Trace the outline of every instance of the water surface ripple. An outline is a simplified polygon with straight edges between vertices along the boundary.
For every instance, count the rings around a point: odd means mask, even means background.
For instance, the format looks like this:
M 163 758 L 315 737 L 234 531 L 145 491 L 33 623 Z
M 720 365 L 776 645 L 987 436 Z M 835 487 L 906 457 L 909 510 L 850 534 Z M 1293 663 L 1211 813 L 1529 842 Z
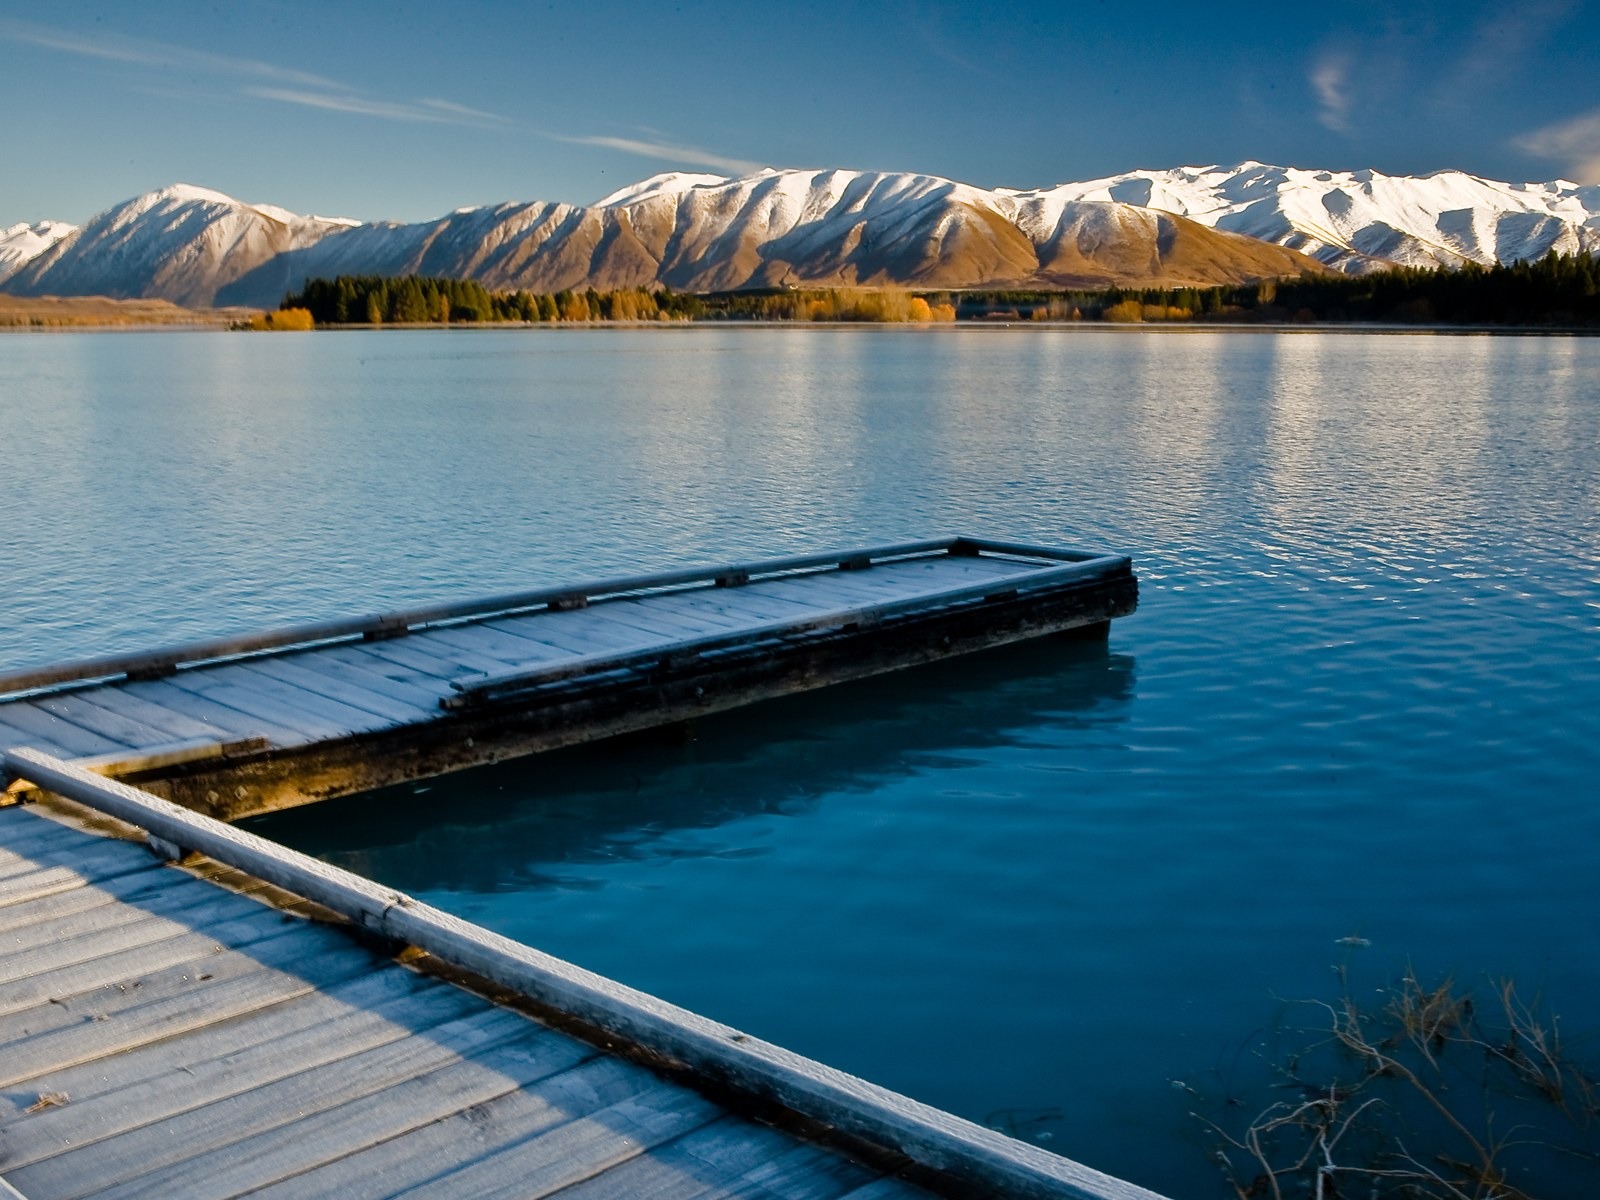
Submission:
M 197 335 L 12 336 L 1 340 L 0 665 L 12 666 L 632 569 L 961 531 L 1130 550 L 1142 575 L 1142 608 L 1102 647 L 1033 645 L 705 721 L 696 738 L 565 753 L 258 821 L 256 827 L 528 942 L 938 1105 L 1042 1138 L 1064 1153 L 1179 1195 L 1221 1194 L 1175 1079 L 1202 1081 L 1274 1016 L 1276 997 L 1333 996 L 1332 965 L 1350 959 L 1380 981 L 1401 971 L 1512 974 L 1546 988 L 1572 1033 L 1600 1031 L 1596 784 L 1600 713 L 1600 342 L 1575 339 L 1006 330 L 696 330 L 406 332 L 280 337 Z

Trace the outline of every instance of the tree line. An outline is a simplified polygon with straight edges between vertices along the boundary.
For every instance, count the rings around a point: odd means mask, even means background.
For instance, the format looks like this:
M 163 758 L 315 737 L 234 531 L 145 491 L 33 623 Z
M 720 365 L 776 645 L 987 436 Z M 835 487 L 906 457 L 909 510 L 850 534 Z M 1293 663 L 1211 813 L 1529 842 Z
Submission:
M 1470 263 L 1458 268 L 1395 268 L 1364 275 L 1329 274 L 1217 287 L 930 291 L 898 288 L 789 288 L 694 294 L 643 288 L 563 290 L 553 293 L 489 290 L 476 281 L 408 275 L 400 277 L 367 275 L 308 280 L 301 291 L 284 298 L 282 310 L 306 310 L 317 325 L 634 321 L 787 321 L 915 323 L 982 320 L 1149 322 L 1332 323 L 1427 324 L 1523 327 L 1600 327 L 1600 259 L 1587 254 L 1559 255 L 1553 252 L 1540 259 L 1488 266 Z

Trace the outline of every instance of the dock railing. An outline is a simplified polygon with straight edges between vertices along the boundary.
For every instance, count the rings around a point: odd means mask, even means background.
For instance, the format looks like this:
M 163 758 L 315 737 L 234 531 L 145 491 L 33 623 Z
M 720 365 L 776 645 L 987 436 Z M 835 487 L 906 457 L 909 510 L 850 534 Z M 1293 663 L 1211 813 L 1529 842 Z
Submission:
M 460 919 L 372 881 L 35 750 L 15 748 L 0 756 L 0 779 L 20 779 L 143 830 L 156 851 L 169 858 L 193 851 L 319 904 L 376 935 L 407 945 L 643 1050 L 683 1065 L 692 1074 L 897 1153 L 978 1193 L 1032 1200 L 1163 1200 L 1157 1194 L 877 1086 L 605 978 Z
M 346 640 L 392 638 L 423 628 L 544 608 L 576 608 L 609 597 L 696 584 L 736 587 L 761 578 L 823 568 L 862 569 L 878 563 L 941 554 L 963 556 L 990 554 L 1074 563 L 1103 558 L 1103 553 L 1077 549 L 1031 546 L 958 536 L 929 540 L 602 579 L 321 622 L 300 624 L 248 634 L 203 640 L 153 650 L 98 657 L 49 666 L 0 672 L 0 698 L 123 678 L 132 680 L 160 678 L 186 667 L 281 652 Z

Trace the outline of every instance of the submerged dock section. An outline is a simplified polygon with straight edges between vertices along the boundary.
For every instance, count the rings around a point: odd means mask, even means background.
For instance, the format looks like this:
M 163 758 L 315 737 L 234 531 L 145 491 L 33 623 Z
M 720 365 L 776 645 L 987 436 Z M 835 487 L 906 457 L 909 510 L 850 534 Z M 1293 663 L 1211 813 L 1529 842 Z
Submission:
M 200 812 L 229 820 L 528 753 L 671 723 L 766 699 L 1042 635 L 1069 632 L 1098 637 L 1137 604 L 1137 582 L 1127 556 L 958 537 L 603 580 L 0 674 L 0 752 L 25 745 L 137 785 Z
M 68 1197 L 456 1198 L 876 1200 L 993 1196 L 1041 1200 L 1161 1200 L 1152 1193 L 895 1094 L 542 954 L 374 883 L 37 751 L 19 749 L 0 758 L 0 778 L 30 782 L 40 804 L 0 808 L 0 1196 L 63 1200 Z

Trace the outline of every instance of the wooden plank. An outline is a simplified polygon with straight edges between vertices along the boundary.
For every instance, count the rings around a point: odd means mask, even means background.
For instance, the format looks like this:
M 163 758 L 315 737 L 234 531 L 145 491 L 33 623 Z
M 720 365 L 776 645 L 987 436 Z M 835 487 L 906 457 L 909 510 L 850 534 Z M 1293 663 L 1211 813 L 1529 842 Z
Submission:
M 89 881 L 70 866 L 46 868 L 28 875 L 11 877 L 0 884 L 0 909 L 10 906 L 71 891 L 85 886 Z M 116 874 L 127 875 L 161 866 L 152 858 L 147 858 L 144 866 L 130 864 L 127 869 Z M 93 882 L 100 885 L 114 876 L 106 873 Z
M 64 867 L 76 870 L 85 881 L 92 882 L 100 872 L 108 875 L 120 874 L 126 865 L 142 866 L 148 859 L 148 850 L 139 844 L 114 840 L 63 845 L 59 849 L 43 850 L 13 862 L 0 865 L 0 893 L 12 881 L 52 868 Z
M 256 900 L 212 888 L 209 894 L 186 891 L 185 899 L 164 911 L 151 912 L 127 904 L 65 916 L 7 936 L 0 944 L 0 1006 L 7 1006 L 13 993 L 11 985 L 120 952 L 173 940 L 194 932 L 209 934 L 212 929 L 231 929 L 229 922 L 269 914 L 280 921 L 283 915 Z
M 594 652 L 601 648 L 609 649 L 621 646 L 636 646 L 654 640 L 643 634 L 631 635 L 601 628 L 588 627 L 570 618 L 581 617 L 584 609 L 572 612 L 539 614 L 534 617 L 518 619 L 528 637 L 535 638 L 567 654 L 581 654 Z
M 176 687 L 171 681 L 160 680 L 121 684 L 112 691 L 157 705 L 193 720 L 222 729 L 231 737 L 266 736 L 280 746 L 298 745 L 307 740 L 303 731 L 264 718 L 258 714 L 240 711 L 186 689 Z
M 549 646 L 503 632 L 484 622 L 429 630 L 411 636 L 412 640 L 428 648 L 439 646 L 464 650 L 470 653 L 508 663 L 536 663 L 553 657 L 554 653 Z
M 667 614 L 679 617 L 689 617 L 731 630 L 753 623 L 748 615 L 739 615 L 729 610 L 726 606 L 712 602 L 707 597 L 698 604 L 693 603 L 693 597 L 687 594 L 680 596 L 651 596 L 635 601 L 634 605 L 641 610 L 657 614 Z
M 712 1102 L 677 1085 L 659 1084 L 600 1110 L 572 1119 L 507 1150 L 490 1155 L 431 1182 L 401 1193 L 408 1200 L 443 1200 L 470 1195 L 475 1200 L 522 1200 L 527 1197 L 544 1197 L 581 1182 L 715 1120 L 721 1113 Z
M 0 908 L 0 942 L 7 942 L 11 935 L 43 921 L 104 906 L 124 904 L 140 905 L 160 896 L 185 894 L 189 883 L 204 887 L 200 880 L 184 881 L 174 889 L 169 872 L 147 872 L 139 871 L 51 896 Z M 153 869 L 162 865 L 152 857 L 149 864 Z
M 591 1058 L 573 1067 L 423 1125 L 415 1123 L 418 1114 L 409 1114 L 403 1124 L 386 1115 L 398 1097 L 384 1093 L 318 1119 L 303 1141 L 310 1143 L 310 1152 L 278 1156 L 272 1166 L 281 1173 L 274 1183 L 251 1195 L 255 1200 L 288 1199 L 312 1195 L 337 1196 L 342 1200 L 387 1197 L 432 1181 L 452 1169 L 526 1141 L 534 1135 L 642 1091 L 656 1083 L 648 1074 L 612 1058 Z M 330 1121 L 344 1124 L 345 1130 L 330 1126 Z
M 123 1094 L 126 1090 L 160 1083 L 173 1072 L 225 1071 L 237 1060 L 246 1091 L 256 1067 L 244 1056 L 267 1055 L 280 1038 L 289 1047 L 310 1031 L 360 1015 L 416 1032 L 425 1031 L 433 995 L 470 996 L 459 988 L 392 963 L 255 1010 L 225 1017 L 159 1041 L 30 1078 L 29 1088 L 67 1093 L 82 1103 Z M 0 1138 L 12 1119 L 30 1104 L 27 1087 L 0 1096 Z M 126 1129 L 146 1123 L 140 1111 L 129 1112 Z M 408 1006 L 413 999 L 429 1001 L 414 1020 Z M 291 1074 L 299 1060 L 297 1052 L 285 1055 Z M 479 1009 L 488 1004 L 478 998 Z
M 709 620 L 702 614 L 674 613 L 644 607 L 636 602 L 612 602 L 583 610 L 588 625 L 614 625 L 633 632 L 668 641 L 714 633 L 727 632 L 730 626 L 727 622 Z
M 31 747 L 63 758 L 70 759 L 78 756 L 77 751 L 38 734 L 19 728 L 10 726 L 0 719 L 0 752 L 22 747 Z M 0 704 L 0 717 L 5 713 L 5 707 Z
M 222 706 L 291 731 L 287 738 L 273 737 L 281 746 L 341 738 L 352 732 L 350 726 L 367 720 L 367 714 L 360 714 L 358 721 L 352 721 L 343 716 L 331 717 L 296 701 L 285 701 L 282 697 L 269 693 L 261 681 L 251 680 L 248 685 L 239 682 L 236 675 L 219 679 L 203 668 L 162 681 L 211 704 Z
M 37 814 L 31 807 L 19 804 L 0 808 L 0 816 L 6 823 L 4 835 L 0 835 L 0 861 L 16 862 L 36 852 L 51 849 L 64 849 L 74 845 L 85 845 L 82 832 L 68 825 Z
M 238 736 L 220 725 L 195 718 L 132 694 L 127 685 L 106 685 L 95 689 L 63 696 L 83 705 L 90 705 L 160 730 L 169 736 L 164 740 L 199 738 L 210 738 L 222 741 Z
M 36 738 L 43 738 L 70 751 L 73 757 L 98 754 L 130 747 L 122 741 L 98 734 L 53 714 L 37 708 L 27 701 L 12 701 L 0 705 L 0 721 L 10 728 Z
M 36 1030 L 48 1027 L 75 996 L 84 1004 L 107 988 L 144 989 L 144 974 L 179 969 L 225 950 L 240 950 L 248 957 L 255 945 L 296 931 L 296 918 L 261 905 L 258 912 L 215 923 L 208 928 L 176 932 L 164 938 L 107 948 L 103 943 L 94 947 L 96 954 L 80 957 L 83 952 L 68 952 L 35 973 L 0 984 L 0 1026 L 13 1017 Z M 304 947 L 309 954 L 317 945 L 315 938 Z
M 417 634 L 405 638 L 360 645 L 359 650 L 381 661 L 411 670 L 425 673 L 438 679 L 447 681 L 472 672 L 499 669 L 499 660 L 465 652 L 440 644 L 430 647 L 419 643 Z
M 196 927 L 185 922 L 189 917 L 213 919 L 265 910 L 261 901 L 232 893 L 173 872 L 165 887 L 154 887 L 148 882 L 141 884 L 142 895 L 114 897 L 98 886 L 79 889 L 91 899 L 102 899 L 104 903 L 88 905 L 61 905 L 53 915 L 18 923 L 8 922 L 0 935 L 0 981 L 18 978 L 44 969 L 44 965 L 81 947 L 79 939 L 93 934 L 125 929 L 130 944 L 147 937 L 135 927 L 150 921 L 165 922 L 175 931 Z M 37 911 L 40 903 L 23 907 Z M 0 910 L 9 916 L 14 908 Z
M 436 711 L 438 698 L 447 692 L 438 679 L 390 664 L 361 653 L 359 647 L 338 647 L 278 661 L 294 661 L 309 671 L 325 674 L 432 713 Z
M 108 1200 L 182 1195 L 187 1200 L 233 1196 L 276 1181 L 297 1167 L 302 1170 L 496 1097 L 563 1070 L 592 1055 L 593 1050 L 507 1011 L 487 1010 L 438 1027 L 429 1034 L 374 1048 L 208 1106 L 198 1120 L 173 1117 L 9 1174 L 25 1190 L 91 1192 Z
M 189 687 L 203 695 L 221 697 L 235 694 L 253 706 L 271 706 L 282 715 L 279 720 L 291 717 L 309 732 L 326 731 L 321 735 L 335 737 L 392 727 L 396 722 L 264 674 L 247 662 L 189 671 L 171 679 L 175 686 Z
M 140 747 L 170 742 L 176 740 L 164 730 L 127 716 L 113 712 L 94 703 L 91 699 L 78 694 L 43 696 L 30 702 L 32 707 L 46 711 L 123 745 L 131 747 Z
M 239 665 L 239 670 L 259 674 L 359 710 L 382 721 L 405 724 L 437 719 L 437 702 L 428 707 L 402 700 L 324 671 L 318 671 L 299 661 L 301 657 L 316 658 L 312 655 L 293 658 L 267 658 Z
M 739 620 L 746 624 L 761 624 L 781 619 L 807 616 L 821 610 L 820 604 L 764 592 L 762 583 L 754 583 L 746 587 L 669 595 L 651 598 L 664 604 L 679 605 L 697 611 L 703 607 Z
M 561 1194 L 561 1200 L 697 1200 L 755 1194 L 755 1188 L 747 1186 L 749 1174 L 793 1150 L 798 1144 L 791 1135 L 726 1116 L 629 1161 L 572 1186 Z M 826 1200 L 843 1190 L 823 1179 L 813 1190 L 763 1191 L 759 1194 L 778 1200 Z
M 320 993 L 298 997 L 254 1014 L 37 1081 L 38 1089 L 71 1096 L 71 1105 L 13 1117 L 0 1132 L 0 1151 L 10 1171 L 60 1155 L 73 1155 L 83 1147 L 165 1121 L 178 1128 L 206 1120 L 210 1106 L 314 1069 L 344 1063 L 352 1069 L 359 1054 L 410 1039 L 428 1040 L 436 1029 L 490 1006 L 458 987 L 426 980 L 398 967 L 355 981 L 363 989 L 356 1004 L 336 1004 Z
M 266 1007 L 374 969 L 374 957 L 348 943 L 315 951 L 305 940 L 305 930 L 296 930 L 251 944 L 243 954 L 214 949 L 205 957 L 89 992 L 66 1004 L 46 1005 L 0 1017 L 0 1086 L 10 1086 L 49 1073 L 115 1054 Z

